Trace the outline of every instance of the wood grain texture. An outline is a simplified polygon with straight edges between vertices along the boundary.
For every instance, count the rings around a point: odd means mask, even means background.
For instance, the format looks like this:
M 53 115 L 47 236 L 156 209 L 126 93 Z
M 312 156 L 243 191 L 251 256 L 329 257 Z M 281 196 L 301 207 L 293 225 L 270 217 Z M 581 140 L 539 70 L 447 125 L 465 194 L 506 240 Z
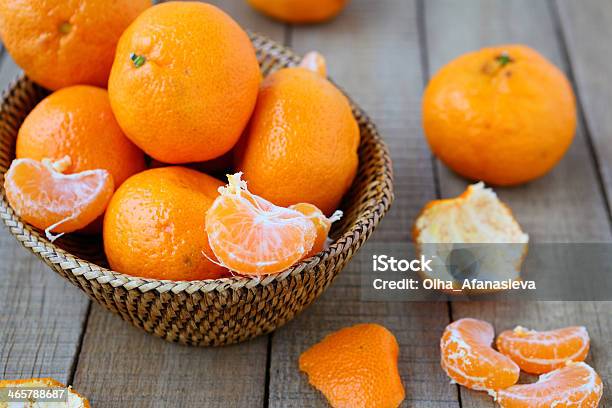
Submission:
M 262 337 L 254 341 L 227 348 L 192 348 L 175 345 L 152 337 L 133 327 L 94 304 L 84 338 L 74 383 L 75 388 L 90 398 L 95 407 L 129 406 L 134 408 L 179 406 L 184 407 L 240 407 L 263 406 L 266 378 L 267 337 Z M 243 0 L 214 1 L 243 26 L 282 42 L 284 37 L 284 28 L 252 11 Z
M 0 311 L 0 379 L 9 379 L 39 377 L 51 377 L 65 383 L 71 379 L 89 302 L 85 295 L 79 291 L 20 246 L 3 226 L 0 233 Z M 3 53 L 0 65 L 0 88 L 5 89 L 21 72 L 7 53 Z
M 146 334 L 111 314 L 98 305 L 94 303 L 85 335 L 74 384 L 75 388 L 90 399 L 94 407 L 231 407 L 248 407 L 263 406 L 267 347 L 267 337 L 262 337 L 240 345 L 221 348 L 197 348 L 172 344 Z
M 329 24 L 293 28 L 291 45 L 299 54 L 316 49 L 326 56 L 330 75 L 373 118 L 389 147 L 394 163 L 396 200 L 389 213 L 378 228 L 372 242 L 408 242 L 414 218 L 424 203 L 436 197 L 431 159 L 420 129 L 420 97 L 423 86 L 418 39 L 416 2 L 403 0 L 388 0 L 377 2 L 366 0 L 353 0 L 341 15 Z M 361 322 L 376 322 L 384 325 L 394 333 L 400 345 L 399 369 L 406 391 L 406 399 L 403 406 L 440 407 L 458 406 L 456 389 L 448 386 L 448 380 L 439 368 L 438 341 L 443 328 L 449 322 L 446 303 L 364 303 L 360 301 L 360 275 L 354 264 L 346 268 L 323 296 L 297 319 L 275 333 L 272 338 L 269 407 L 326 406 L 325 398 L 309 385 L 306 376 L 300 372 L 297 363 L 300 354 L 332 331 Z
M 588 147 L 588 140 L 584 128 L 580 126 L 573 144 L 566 156 L 552 172 L 540 179 L 518 188 L 495 189 L 499 195 L 511 208 L 533 241 L 546 242 L 573 242 L 610 241 L 611 233 L 605 201 L 597 182 L 598 174 Z M 502 43 L 524 43 L 535 48 L 567 72 L 568 66 L 555 27 L 554 16 L 548 2 L 523 0 L 507 1 L 467 0 L 459 3 L 451 0 L 432 0 L 425 2 L 429 62 L 432 72 L 460 54 L 483 46 Z M 494 324 L 498 332 L 519 324 L 540 330 L 570 325 L 586 325 L 593 339 L 593 351 L 589 360 L 601 374 L 609 390 L 611 350 L 609 337 L 612 324 L 612 310 L 609 303 L 579 302 L 479 303 L 453 303 L 452 314 L 454 319 L 470 316 L 487 320 Z M 442 196 L 453 196 L 464 190 L 468 183 L 438 163 Z M 486 395 L 461 388 L 462 406 L 493 406 L 492 399 Z

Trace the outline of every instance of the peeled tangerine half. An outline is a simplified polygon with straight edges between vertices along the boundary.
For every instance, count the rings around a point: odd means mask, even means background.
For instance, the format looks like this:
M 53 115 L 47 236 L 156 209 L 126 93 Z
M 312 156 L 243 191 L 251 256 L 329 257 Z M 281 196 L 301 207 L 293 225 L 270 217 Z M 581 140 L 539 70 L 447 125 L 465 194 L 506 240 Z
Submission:
M 494 337 L 494 328 L 487 322 L 470 318 L 464 318 L 449 324 L 446 328 L 440 341 L 441 357 L 441 365 L 443 369 L 452 380 L 461 385 L 476 390 L 492 392 L 514 385 L 518 381 L 520 373 L 519 366 L 508 357 L 493 349 L 492 344 Z
M 5 388 L 14 388 L 35 389 L 42 388 L 47 390 L 51 393 L 50 398 L 55 390 L 58 392 L 65 391 L 65 395 L 56 394 L 58 399 L 61 399 L 61 402 L 53 402 L 48 398 L 43 398 L 42 401 L 37 401 L 39 398 L 32 397 L 28 399 L 28 403 L 19 404 L 15 402 L 15 405 L 8 403 L 7 407 L 19 406 L 20 407 L 63 408 L 90 408 L 88 400 L 79 394 L 73 389 L 51 378 L 31 378 L 33 379 L 9 380 L 0 380 L 0 389 Z M 0 403 L 0 406 L 5 406 Z
M 548 331 L 541 331 L 529 330 L 519 326 L 513 330 L 502 332 L 498 337 L 496 342 L 498 350 L 518 364 L 523 371 L 534 374 L 546 373 L 558 368 L 565 366 L 567 362 L 577 362 L 584 361 L 589 351 L 590 341 L 586 328 L 581 326 L 564 328 Z
M 323 393 L 333 408 L 367 408 L 371 407 L 390 408 L 397 408 L 405 398 L 405 392 L 398 369 L 399 346 L 393 334 L 383 326 L 371 323 L 367 323 L 345 328 L 331 334 L 301 354 L 299 361 L 299 368 L 308 375 L 310 384 Z
M 413 231 L 413 236 L 417 251 L 432 260 L 433 276 L 423 276 L 427 278 L 434 278 L 453 283 L 453 290 L 461 290 L 465 281 L 475 279 L 490 283 L 500 283 L 520 279 L 521 265 L 527 253 L 528 235 L 524 233 L 508 207 L 500 201 L 494 191 L 481 182 L 469 186 L 466 191 L 456 198 L 435 200 L 426 205 L 417 219 Z M 475 291 L 482 292 L 499 290 L 490 284 L 483 289 Z
M 40 229 L 44 229 L 48 238 L 52 240 L 60 236 L 64 233 L 75 231 L 85 227 L 103 214 L 114 190 L 113 178 L 107 170 L 89 170 L 72 174 L 62 174 L 70 165 L 70 157 L 66 157 L 53 163 L 47 160 L 37 161 L 28 158 L 14 160 L 6 173 L 4 185 L 8 201 L 19 216 L 25 221 Z M 50 231 L 62 233 L 54 237 Z
M 566 366 L 540 376 L 536 383 L 512 386 L 506 389 L 500 390 L 496 393 L 496 400 L 502 408 L 546 408 L 550 407 L 563 408 L 594 408 L 598 406 L 603 393 L 603 385 L 600 378 L 593 368 L 583 362 L 570 363 Z
M 252 275 L 261 275 L 281 272 L 302 259 L 323 249 L 331 224 L 338 217 L 337 213 L 328 220 L 318 208 L 310 204 L 297 204 L 289 208 L 279 207 L 264 199 L 249 192 L 245 181 L 241 180 L 241 173 L 228 176 L 229 184 L 219 189 L 220 194 L 206 214 L 206 229 L 211 249 L 221 265 L 239 274 Z

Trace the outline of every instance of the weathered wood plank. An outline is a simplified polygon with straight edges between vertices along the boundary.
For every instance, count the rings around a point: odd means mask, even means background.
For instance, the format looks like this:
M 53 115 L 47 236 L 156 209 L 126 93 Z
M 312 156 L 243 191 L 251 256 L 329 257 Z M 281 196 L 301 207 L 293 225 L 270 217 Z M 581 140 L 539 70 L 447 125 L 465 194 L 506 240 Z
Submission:
M 83 342 L 74 383 L 75 388 L 89 397 L 94 406 L 164 407 L 171 406 L 191 407 L 264 406 L 268 338 L 264 337 L 241 345 L 220 349 L 191 348 L 168 343 L 150 336 L 130 326 L 95 304 L 92 309 Z M 214 1 L 231 15 L 245 28 L 249 28 L 282 42 L 284 37 L 285 28 L 255 13 L 241 0 Z
M 573 144 L 564 160 L 547 176 L 521 187 L 496 190 L 504 201 L 508 203 L 527 232 L 531 235 L 532 241 L 561 242 L 609 241 L 611 237 L 607 211 L 597 180 L 598 176 L 588 146 L 588 140 L 584 128 L 580 126 Z M 499 43 L 518 42 L 533 46 L 563 69 L 568 69 L 555 28 L 553 16 L 547 2 L 535 2 L 527 0 L 505 1 L 470 0 L 459 2 L 448 0 L 425 1 L 429 61 L 432 72 L 461 53 L 483 46 Z M 611 380 L 609 361 L 612 353 L 609 340 L 612 315 L 609 303 L 576 302 L 482 303 L 453 303 L 452 318 L 471 316 L 492 321 L 498 331 L 520 324 L 538 329 L 546 329 L 572 324 L 586 324 L 593 338 L 593 350 L 591 361 L 607 383 Z M 439 163 L 442 196 L 456 195 L 465 188 L 468 182 L 456 176 Z M 462 403 L 466 406 L 493 406 L 492 400 L 488 396 L 461 388 Z
M 240 345 L 221 348 L 196 348 L 167 343 L 131 326 L 94 303 L 86 332 L 75 380 L 75 389 L 89 397 L 93 406 L 108 407 L 201 407 L 251 407 L 263 405 L 267 347 L 267 338 L 263 337 Z
M 374 119 L 389 146 L 394 161 L 396 201 L 372 239 L 381 242 L 409 242 L 412 221 L 423 203 L 435 197 L 432 163 L 420 129 L 420 96 L 423 85 L 418 41 L 416 5 L 414 1 L 398 0 L 372 1 L 354 0 L 340 16 L 331 23 L 308 27 L 296 27 L 292 32 L 292 46 L 301 54 L 315 48 L 327 57 L 330 74 Z M 448 306 L 444 303 L 364 303 L 360 301 L 360 275 L 356 268 L 349 265 L 321 298 L 293 322 L 272 335 L 272 345 L 269 407 L 326 406 L 324 398 L 308 384 L 306 376 L 299 372 L 297 361 L 302 352 L 331 332 L 359 322 L 379 322 L 395 333 L 400 345 L 400 372 L 407 392 L 405 406 L 441 407 L 458 406 L 456 389 L 447 386 L 448 380 L 439 369 L 438 344 L 440 333 L 448 322 Z
M 609 141 L 612 135 L 612 116 L 609 108 L 612 104 L 612 85 L 610 81 L 612 74 L 612 51 L 609 40 L 612 36 L 612 7 L 609 2 L 598 0 L 586 0 L 578 2 L 563 0 L 558 0 L 552 4 L 560 20 L 560 29 L 565 40 L 568 54 L 571 60 L 571 65 L 578 90 L 578 95 L 584 109 L 584 117 L 592 139 L 609 202 L 612 202 L 612 145 Z
M 66 281 L 57 275 L 25 249 L 12 237 L 6 228 L 2 227 L 0 236 L 0 311 L 0 379 L 8 379 L 38 377 L 52 377 L 63 382 L 68 382 L 71 378 L 89 301 L 83 294 Z M 3 90 L 16 78 L 20 70 L 5 52 L 0 64 L 0 86 Z

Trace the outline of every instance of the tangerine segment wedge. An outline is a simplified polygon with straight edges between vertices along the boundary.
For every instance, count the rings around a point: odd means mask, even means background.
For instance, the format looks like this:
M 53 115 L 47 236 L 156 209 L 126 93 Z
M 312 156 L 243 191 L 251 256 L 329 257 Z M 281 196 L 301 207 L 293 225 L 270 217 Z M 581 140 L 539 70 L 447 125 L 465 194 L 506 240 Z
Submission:
M 4 185 L 8 201 L 16 212 L 22 219 L 38 228 L 50 231 L 64 233 L 71 232 L 84 228 L 103 214 L 114 190 L 114 183 L 111 174 L 105 170 L 89 170 L 77 173 L 65 175 L 60 172 L 69 165 L 70 159 L 67 157 L 54 163 L 45 160 L 41 162 L 30 159 L 17 159 L 13 161 L 5 176 Z
M 492 348 L 492 344 L 494 337 L 494 328 L 487 322 L 470 318 L 464 318 L 449 324 L 446 328 L 440 341 L 441 355 L 441 364 L 443 369 L 452 380 L 464 386 L 475 390 L 492 391 L 508 387 L 514 384 L 518 381 L 520 370 L 517 364 L 507 357 Z
M 589 351 L 590 341 L 588 333 L 585 327 L 568 327 L 550 331 L 539 331 L 529 330 L 519 326 L 512 330 L 502 332 L 498 337 L 496 342 L 498 350 L 518 364 L 523 371 L 534 374 L 543 374 L 564 366 L 569 361 L 577 362 L 584 361 Z
M 312 249 L 317 236 L 315 224 L 304 214 L 296 210 L 277 206 L 268 201 L 249 192 L 245 181 L 241 180 L 241 173 L 228 176 L 229 184 L 219 189 L 220 196 L 216 198 L 206 216 L 206 229 L 211 249 L 221 265 L 239 274 L 252 275 L 261 275 L 281 272 L 300 260 Z
M 332 224 L 337 221 L 342 217 L 342 211 L 336 211 L 330 218 L 326 217 L 320 209 L 313 204 L 305 203 L 299 203 L 288 207 L 291 209 L 296 210 L 307 216 L 314 224 L 317 232 L 316 238 L 312 248 L 305 256 L 305 258 L 313 256 L 325 249 L 325 247 Z
M 367 323 L 344 328 L 327 336 L 320 342 L 304 352 L 299 359 L 299 368 L 308 375 L 310 384 L 323 393 L 333 408 L 352 408 L 367 407 L 394 408 L 399 406 L 405 397 L 405 391 L 398 370 L 399 346 L 393 334 L 382 325 Z
M 583 362 L 570 363 L 566 366 L 542 375 L 536 383 L 516 385 L 496 392 L 496 400 L 502 408 L 543 408 L 547 407 L 566 408 L 593 408 L 598 406 L 603 393 L 603 385 L 600 378 L 593 368 Z

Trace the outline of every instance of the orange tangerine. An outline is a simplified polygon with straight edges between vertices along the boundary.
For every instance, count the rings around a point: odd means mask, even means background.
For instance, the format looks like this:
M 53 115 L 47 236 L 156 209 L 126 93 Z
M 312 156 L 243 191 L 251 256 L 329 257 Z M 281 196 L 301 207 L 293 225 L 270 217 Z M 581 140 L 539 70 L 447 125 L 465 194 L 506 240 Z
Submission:
M 106 170 L 90 170 L 66 175 L 61 173 L 70 165 L 70 159 L 67 157 L 52 164 L 49 160 L 37 161 L 30 159 L 17 159 L 13 161 L 5 176 L 4 186 L 6 191 L 7 199 L 17 214 L 25 221 L 40 229 L 44 229 L 49 239 L 54 239 L 60 236 L 51 236 L 50 231 L 62 233 L 70 232 L 83 228 L 103 214 L 113 194 L 114 186 L 112 175 Z
M 329 335 L 306 351 L 299 357 L 299 368 L 308 375 L 310 384 L 323 393 L 333 408 L 382 407 L 394 408 L 399 406 L 406 396 L 398 370 L 399 346 L 393 334 L 382 325 L 367 323 L 342 329 Z
M 568 361 L 578 362 L 584 360 L 588 354 L 590 343 L 588 332 L 585 327 L 568 327 L 550 331 L 533 331 L 519 326 L 512 330 L 502 332 L 498 337 L 496 343 L 499 351 L 512 359 L 525 372 L 536 374 L 546 373 L 558 368 L 565 366 Z
M 536 383 L 516 385 L 496 392 L 496 401 L 504 408 L 543 408 L 547 407 L 564 408 L 593 408 L 598 406 L 603 393 L 603 385 L 600 378 L 593 368 L 583 362 L 570 363 L 566 366 L 540 376 Z
M 317 229 L 314 222 L 301 212 L 293 209 L 276 206 L 270 202 L 249 192 L 245 181 L 241 180 L 241 173 L 228 176 L 229 184 L 219 189 L 221 195 L 217 197 L 206 215 L 206 229 L 211 249 L 221 265 L 237 273 L 249 275 L 260 275 L 280 272 L 294 264 L 310 252 L 317 238 Z
M 505 388 L 515 384 L 518 380 L 520 372 L 519 366 L 506 356 L 493 349 L 492 344 L 494 337 L 494 328 L 487 322 L 470 318 L 464 318 L 449 324 L 446 328 L 440 342 L 442 367 L 451 379 L 459 384 L 475 390 L 491 391 Z

